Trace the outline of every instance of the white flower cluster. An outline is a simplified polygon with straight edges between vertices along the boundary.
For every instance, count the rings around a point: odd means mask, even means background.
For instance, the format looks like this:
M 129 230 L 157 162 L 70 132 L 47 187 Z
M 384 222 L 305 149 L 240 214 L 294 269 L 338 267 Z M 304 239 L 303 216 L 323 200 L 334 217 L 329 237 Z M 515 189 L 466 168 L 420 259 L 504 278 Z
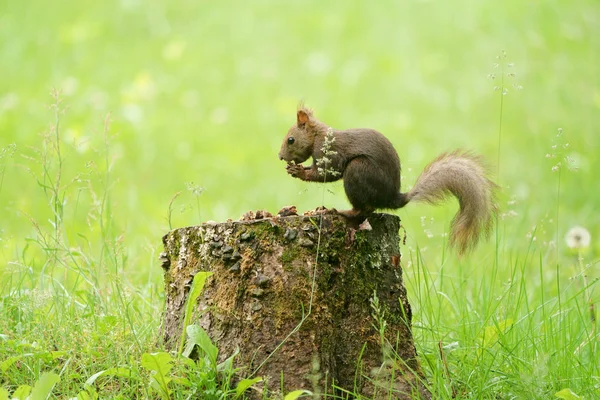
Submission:
M 335 141 L 335 137 L 333 135 L 333 129 L 329 126 L 322 148 L 323 156 L 316 161 L 319 175 L 324 177 L 324 178 L 328 175 L 334 177 L 339 176 L 340 172 L 336 170 L 331 167 L 331 162 L 332 162 L 330 157 L 337 154 L 336 150 L 332 150 L 332 146 Z

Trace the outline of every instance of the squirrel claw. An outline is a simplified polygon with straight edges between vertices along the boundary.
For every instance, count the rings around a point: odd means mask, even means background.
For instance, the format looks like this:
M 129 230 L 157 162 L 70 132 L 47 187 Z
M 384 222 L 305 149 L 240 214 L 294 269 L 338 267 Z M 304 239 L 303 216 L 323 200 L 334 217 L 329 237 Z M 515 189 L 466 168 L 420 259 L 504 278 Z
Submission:
M 304 174 L 304 167 L 300 164 L 291 164 L 291 163 L 286 165 L 286 169 L 288 174 L 289 174 L 293 177 L 299 177 L 301 178 Z

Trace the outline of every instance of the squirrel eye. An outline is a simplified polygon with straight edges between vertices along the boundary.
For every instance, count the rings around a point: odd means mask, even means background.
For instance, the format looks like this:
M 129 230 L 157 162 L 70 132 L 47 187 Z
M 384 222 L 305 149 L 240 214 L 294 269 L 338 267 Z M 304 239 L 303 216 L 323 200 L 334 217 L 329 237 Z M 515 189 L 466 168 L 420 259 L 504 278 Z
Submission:
M 290 137 L 287 139 L 287 143 L 291 145 L 291 143 L 292 145 L 295 141 L 294 137 Z

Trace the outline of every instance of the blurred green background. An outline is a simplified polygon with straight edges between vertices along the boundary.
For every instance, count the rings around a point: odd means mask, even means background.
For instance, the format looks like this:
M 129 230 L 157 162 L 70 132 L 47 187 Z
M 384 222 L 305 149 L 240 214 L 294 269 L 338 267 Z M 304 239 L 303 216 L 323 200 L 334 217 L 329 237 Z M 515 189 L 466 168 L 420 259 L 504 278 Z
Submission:
M 341 184 L 310 184 L 289 177 L 277 153 L 301 100 L 314 109 L 316 117 L 337 129 L 366 127 L 380 130 L 395 144 L 403 164 L 403 190 L 407 192 L 424 166 L 441 152 L 463 147 L 485 156 L 501 189 L 499 223 L 491 239 L 465 259 L 446 251 L 446 232 L 457 207 L 455 200 L 440 208 L 413 203 L 398 212 L 408 236 L 401 248 L 404 278 L 413 312 L 413 335 L 426 375 L 439 398 L 548 398 L 568 386 L 588 399 L 597 394 L 598 372 L 595 318 L 589 313 L 598 302 L 600 223 L 597 172 L 600 168 L 600 8 L 597 0 L 417 1 L 199 1 L 0 1 L 0 358 L 16 363 L 0 372 L 0 384 L 11 391 L 21 384 L 32 385 L 43 371 L 53 370 L 63 377 L 55 392 L 58 397 L 75 397 L 88 378 L 107 368 L 126 366 L 140 379 L 97 385 L 103 395 L 140 396 L 149 380 L 139 365 L 143 353 L 160 348 L 160 317 L 165 299 L 160 265 L 161 237 L 171 228 L 238 218 L 248 210 L 265 209 L 273 213 L 292 203 L 302 212 L 323 205 L 340 209 L 349 207 Z M 563 237 L 576 224 L 591 232 L 591 249 L 569 250 Z M 61 90 L 58 114 L 51 92 Z M 69 355 L 68 360 L 52 358 L 56 349 Z
M 122 238 L 128 259 L 125 270 L 134 282 L 140 276 L 158 280 L 161 272 L 155 257 L 161 248 L 161 236 L 168 231 L 167 213 L 173 195 L 172 227 L 192 225 L 204 220 L 238 219 L 248 209 L 276 210 L 293 203 L 302 211 L 320 206 L 348 208 L 340 182 L 323 187 L 290 178 L 276 155 L 283 136 L 294 121 L 296 104 L 302 100 L 314 109 L 317 117 L 336 128 L 377 128 L 392 140 L 403 163 L 403 187 L 407 191 L 423 167 L 440 152 L 462 147 L 484 154 L 503 189 L 501 197 L 500 247 L 515 255 L 529 246 L 533 231 L 539 246 L 551 246 L 571 225 L 582 224 L 590 230 L 595 244 L 600 233 L 597 182 L 600 115 L 600 9 L 596 1 L 384 1 L 376 2 L 342 1 L 234 2 L 121 0 L 98 2 L 36 1 L 20 2 L 3 0 L 0 5 L 0 149 L 16 143 L 14 155 L 7 150 L 0 161 L 3 182 L 0 191 L 0 269 L 21 256 L 29 238 L 35 236 L 34 221 L 45 227 L 52 223 L 47 198 L 31 173 L 41 173 L 42 135 L 54 121 L 49 90 L 60 89 L 66 110 L 60 122 L 63 185 L 73 181 L 65 198 L 64 211 L 73 246 L 96 246 L 102 237 L 94 223 L 99 217 L 89 210 L 98 202 L 86 181 L 94 181 L 96 195 L 106 189 L 111 215 L 111 233 Z M 412 204 L 399 212 L 409 235 L 409 250 L 420 246 L 437 259 L 442 252 L 447 228 L 457 206 L 453 203 L 441 208 Z M 551 171 L 566 156 L 570 156 L 579 171 Z M 185 187 L 189 181 L 205 189 L 197 200 Z M 111 121 L 107 142 L 102 128 L 107 113 Z M 494 250 L 493 241 L 479 251 L 486 255 Z

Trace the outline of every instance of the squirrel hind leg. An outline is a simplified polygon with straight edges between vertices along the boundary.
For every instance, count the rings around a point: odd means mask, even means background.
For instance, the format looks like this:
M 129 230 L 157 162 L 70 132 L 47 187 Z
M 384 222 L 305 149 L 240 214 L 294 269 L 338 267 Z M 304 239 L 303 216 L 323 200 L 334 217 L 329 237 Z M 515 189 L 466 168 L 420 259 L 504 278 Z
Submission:
M 399 171 L 388 171 L 383 169 L 371 160 L 365 157 L 358 157 L 351 160 L 347 165 L 345 169 L 343 178 L 345 191 L 348 198 L 354 209 L 369 213 L 377 209 L 383 209 L 398 208 L 396 199 L 398 196 L 400 183 L 399 176 Z
M 338 211 L 338 214 L 344 217 L 348 222 L 352 226 L 358 226 L 367 219 L 368 216 L 372 214 L 374 210 L 361 210 L 355 208 L 348 210 Z
M 337 213 L 349 219 L 354 219 L 363 218 L 363 219 L 369 216 L 374 210 L 359 210 L 354 208 L 350 210 L 337 211 L 339 212 Z

